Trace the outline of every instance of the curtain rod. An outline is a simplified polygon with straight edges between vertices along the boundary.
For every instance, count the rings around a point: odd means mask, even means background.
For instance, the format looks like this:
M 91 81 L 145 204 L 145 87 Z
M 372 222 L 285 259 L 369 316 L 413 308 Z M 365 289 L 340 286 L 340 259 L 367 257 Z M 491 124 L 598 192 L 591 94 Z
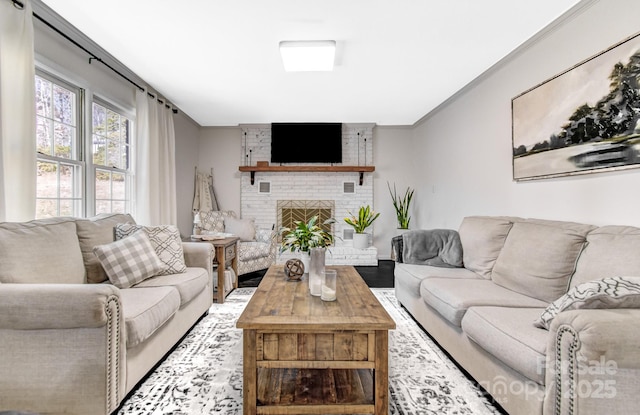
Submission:
M 145 88 L 141 86 L 132 80 L 112 66 L 100 58 L 80 44 L 47 21 L 36 13 L 32 12 L 33 16 L 43 23 L 48 27 L 82 50 L 89 55 L 89 63 L 90 65 L 93 59 L 105 65 L 109 69 L 133 85 L 141 91 L 144 92 Z M 172 107 L 159 98 L 157 98 L 154 94 L 147 92 L 149 96 L 157 100 L 160 104 L 164 104 L 166 108 L 172 109 L 173 114 L 179 113 L 177 109 Z M 25 4 L 18 0 L 11 0 L 15 7 L 22 10 Z

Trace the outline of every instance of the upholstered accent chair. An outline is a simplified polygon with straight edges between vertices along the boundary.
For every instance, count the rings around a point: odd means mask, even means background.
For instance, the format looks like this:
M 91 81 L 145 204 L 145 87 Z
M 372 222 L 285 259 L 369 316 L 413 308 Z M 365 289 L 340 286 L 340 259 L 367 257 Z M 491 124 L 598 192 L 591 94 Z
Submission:
M 234 211 L 211 211 L 209 212 L 201 212 L 200 216 L 203 229 L 206 232 L 221 232 L 234 234 L 240 238 L 238 246 L 238 274 L 241 275 L 265 269 L 274 264 L 276 260 L 277 244 L 276 235 L 276 231 L 272 229 L 261 229 L 256 227 L 252 219 L 238 219 Z

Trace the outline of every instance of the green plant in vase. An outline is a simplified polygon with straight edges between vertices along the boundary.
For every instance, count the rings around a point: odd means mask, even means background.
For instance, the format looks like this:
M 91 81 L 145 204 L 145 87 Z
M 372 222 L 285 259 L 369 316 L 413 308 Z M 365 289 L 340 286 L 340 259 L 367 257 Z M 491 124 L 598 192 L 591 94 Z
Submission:
M 354 228 L 354 247 L 360 249 L 364 249 L 368 247 L 368 236 L 364 231 L 379 217 L 380 213 L 373 211 L 368 205 L 359 207 L 358 215 L 356 216 L 349 212 L 349 216 L 344 219 L 345 222 Z
M 308 222 L 300 221 L 294 221 L 295 227 L 291 228 L 286 227 L 280 228 L 279 232 L 282 236 L 282 240 L 280 250 L 281 253 L 286 251 L 295 252 L 309 252 L 311 248 L 318 247 L 327 247 L 332 245 L 334 240 L 333 235 L 323 229 L 317 224 L 318 216 L 313 216 Z M 329 219 L 323 224 L 331 224 L 336 221 L 333 219 Z
M 390 185 L 391 184 L 387 183 L 394 207 L 396 211 L 398 229 L 409 229 L 409 226 L 411 218 L 409 215 L 409 207 L 415 191 L 408 186 L 403 196 L 401 198 L 397 193 L 395 183 L 392 190 Z

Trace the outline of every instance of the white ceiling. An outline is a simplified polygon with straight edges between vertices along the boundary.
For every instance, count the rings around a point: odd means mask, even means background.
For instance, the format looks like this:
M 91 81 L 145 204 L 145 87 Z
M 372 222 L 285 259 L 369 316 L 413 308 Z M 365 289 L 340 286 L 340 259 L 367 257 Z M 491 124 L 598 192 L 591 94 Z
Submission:
M 51 8 L 137 74 L 202 126 L 227 126 L 246 123 L 297 122 L 371 122 L 381 125 L 411 125 L 579 2 L 575 0 L 271 0 L 195 0 L 187 2 L 171 0 L 42 0 Z M 277 45 L 283 40 L 326 40 L 337 41 L 336 65 L 333 72 L 284 72 Z

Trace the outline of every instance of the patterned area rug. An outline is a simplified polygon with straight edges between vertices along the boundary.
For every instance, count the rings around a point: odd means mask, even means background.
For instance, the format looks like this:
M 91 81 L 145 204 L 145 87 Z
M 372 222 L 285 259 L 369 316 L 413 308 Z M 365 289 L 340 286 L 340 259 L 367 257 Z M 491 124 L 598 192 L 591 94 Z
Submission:
M 242 414 L 242 331 L 235 328 L 235 323 L 255 289 L 251 288 L 240 288 L 230 294 L 223 305 L 214 304 L 209 313 L 168 357 L 122 405 L 117 414 L 155 415 L 160 414 L 182 415 L 217 414 Z M 478 388 L 466 378 L 396 301 L 393 289 L 371 289 L 395 321 L 398 328 L 390 332 L 389 340 L 390 414 L 414 415 L 433 414 L 501 414 L 486 399 Z

